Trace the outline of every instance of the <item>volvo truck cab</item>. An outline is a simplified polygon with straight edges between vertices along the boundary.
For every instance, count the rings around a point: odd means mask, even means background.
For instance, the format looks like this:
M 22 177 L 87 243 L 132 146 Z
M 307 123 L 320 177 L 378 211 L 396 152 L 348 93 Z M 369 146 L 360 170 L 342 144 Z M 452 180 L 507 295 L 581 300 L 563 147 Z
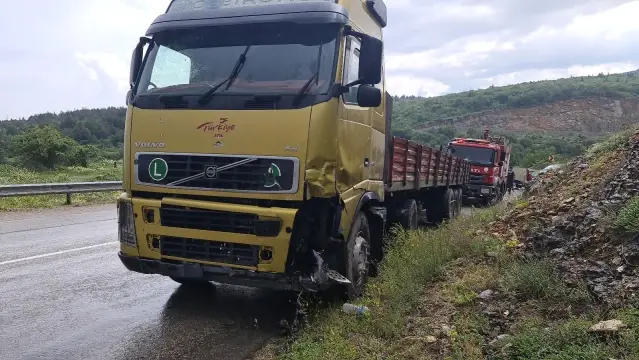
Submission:
M 118 199 L 120 259 L 130 271 L 165 275 L 181 283 L 217 282 L 288 289 L 320 289 L 333 284 L 346 285 L 350 297 L 361 293 L 369 272 L 369 253 L 379 246 L 386 213 L 370 204 L 384 201 L 384 158 L 390 135 L 384 83 L 382 29 L 387 25 L 386 8 L 382 0 L 200 0 L 173 0 L 164 14 L 155 19 L 133 52 L 130 74 L 131 89 L 127 95 L 123 193 Z

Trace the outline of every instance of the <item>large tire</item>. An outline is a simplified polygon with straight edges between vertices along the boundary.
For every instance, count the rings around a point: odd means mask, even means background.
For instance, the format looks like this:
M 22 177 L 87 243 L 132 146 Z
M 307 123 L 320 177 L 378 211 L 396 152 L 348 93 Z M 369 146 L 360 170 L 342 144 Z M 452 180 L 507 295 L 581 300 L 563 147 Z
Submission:
M 442 207 L 442 218 L 446 220 L 455 218 L 457 210 L 456 199 L 456 195 L 452 189 L 447 188 L 444 192 Z
M 457 217 L 461 214 L 462 210 L 462 204 L 463 198 L 462 189 L 460 188 L 455 188 L 454 191 L 456 202 L 456 217 Z
M 402 227 L 407 230 L 413 230 L 417 228 L 419 224 L 419 216 L 417 204 L 414 199 L 407 199 L 403 204 L 400 215 L 399 222 Z
M 346 245 L 345 253 L 346 257 L 345 262 L 346 269 L 345 274 L 348 279 L 351 283 L 346 286 L 346 293 L 349 300 L 353 300 L 362 296 L 369 277 L 370 265 L 369 259 L 370 257 L 370 230 L 367 218 L 365 214 L 360 212 L 355 217 Z

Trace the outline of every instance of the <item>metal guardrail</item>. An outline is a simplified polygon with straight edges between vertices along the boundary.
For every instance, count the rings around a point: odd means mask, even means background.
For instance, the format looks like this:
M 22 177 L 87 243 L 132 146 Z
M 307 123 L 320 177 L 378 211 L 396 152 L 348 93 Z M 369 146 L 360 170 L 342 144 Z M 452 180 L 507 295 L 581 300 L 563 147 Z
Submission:
M 87 182 L 65 183 L 24 184 L 10 185 L 0 185 L 0 198 L 5 197 L 30 196 L 37 195 L 66 194 L 67 198 L 67 204 L 71 204 L 71 194 L 76 193 L 81 193 L 102 192 L 122 190 L 122 181 L 106 181 L 104 182 Z

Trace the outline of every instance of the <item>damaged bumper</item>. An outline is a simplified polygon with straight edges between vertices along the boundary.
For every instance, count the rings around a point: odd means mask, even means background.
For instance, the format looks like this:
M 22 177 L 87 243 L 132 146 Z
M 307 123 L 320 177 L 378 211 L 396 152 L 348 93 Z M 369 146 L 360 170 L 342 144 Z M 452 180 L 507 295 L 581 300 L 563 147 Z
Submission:
M 121 261 L 128 270 L 145 274 L 157 274 L 166 276 L 190 279 L 202 279 L 215 282 L 228 284 L 272 289 L 300 291 L 305 290 L 318 291 L 330 286 L 328 282 L 321 284 L 314 281 L 310 278 L 294 277 L 290 277 L 283 274 L 266 273 L 247 270 L 205 265 L 196 263 L 178 263 L 159 260 L 147 259 L 126 255 L 121 252 L 118 255 Z
M 321 256 L 315 252 L 314 262 L 303 272 L 287 269 L 287 261 L 296 254 L 289 254 L 295 220 L 300 210 L 291 208 L 262 207 L 171 198 L 159 200 L 132 198 L 123 195 L 119 200 L 120 251 L 118 256 L 128 270 L 146 274 L 156 274 L 179 278 L 202 279 L 221 283 L 273 289 L 318 291 L 330 287 L 333 282 L 344 283 L 344 279 L 328 269 Z

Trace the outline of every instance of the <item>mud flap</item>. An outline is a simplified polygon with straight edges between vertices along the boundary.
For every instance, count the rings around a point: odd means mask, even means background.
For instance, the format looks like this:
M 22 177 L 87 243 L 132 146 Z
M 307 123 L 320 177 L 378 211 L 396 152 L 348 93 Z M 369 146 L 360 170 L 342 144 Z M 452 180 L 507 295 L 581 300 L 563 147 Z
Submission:
M 337 283 L 344 284 L 350 284 L 351 282 L 347 278 L 336 271 L 328 269 L 327 273 L 328 277 L 333 281 Z

